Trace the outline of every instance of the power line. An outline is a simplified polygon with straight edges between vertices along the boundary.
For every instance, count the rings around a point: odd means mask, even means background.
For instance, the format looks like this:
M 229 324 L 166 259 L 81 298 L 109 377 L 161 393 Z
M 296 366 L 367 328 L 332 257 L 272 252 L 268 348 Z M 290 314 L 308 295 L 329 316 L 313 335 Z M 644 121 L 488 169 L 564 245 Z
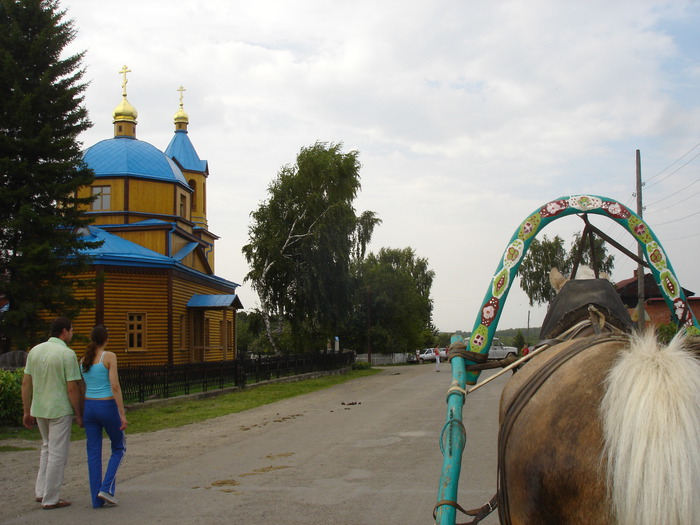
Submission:
M 652 210 L 651 213 L 667 210 L 668 209 L 684 202 L 694 197 L 699 194 L 700 194 L 700 191 L 690 195 L 683 199 L 677 202 L 659 210 Z
M 697 179 L 685 187 L 680 189 L 673 193 L 665 197 L 645 206 L 646 209 L 646 207 L 655 205 L 684 191 L 691 186 L 699 182 L 700 182 L 700 179 Z M 670 207 L 674 205 L 669 206 Z M 682 199 L 685 200 L 687 199 Z M 682 202 L 684 201 L 679 201 Z M 661 210 L 656 210 L 659 211 Z
M 668 242 L 673 241 L 682 240 L 694 237 L 700 236 L 700 232 L 697 233 L 685 236 L 668 239 L 664 239 L 666 240 L 663 242 Z
M 665 225 L 681 221 L 696 215 L 700 214 L 700 210 L 696 212 L 681 218 L 668 221 L 663 223 L 659 223 L 654 225 L 656 227 Z
M 691 149 L 668 166 L 653 176 L 644 181 L 644 185 L 659 176 L 680 161 L 698 147 L 700 146 L 700 142 L 699 142 L 691 148 Z M 688 161 L 688 163 L 691 162 L 695 158 L 700 155 L 700 152 Z M 678 168 L 680 169 L 686 165 L 687 163 Z M 667 176 L 669 176 L 678 171 L 677 170 L 672 173 Z M 668 177 L 665 177 L 663 180 Z
M 653 184 L 647 186 L 645 180 L 645 188 L 652 187 L 662 182 L 682 169 L 695 159 L 700 156 L 700 152 L 699 152 L 690 159 L 675 170 Z M 659 174 L 655 175 L 652 179 L 658 176 L 661 172 Z

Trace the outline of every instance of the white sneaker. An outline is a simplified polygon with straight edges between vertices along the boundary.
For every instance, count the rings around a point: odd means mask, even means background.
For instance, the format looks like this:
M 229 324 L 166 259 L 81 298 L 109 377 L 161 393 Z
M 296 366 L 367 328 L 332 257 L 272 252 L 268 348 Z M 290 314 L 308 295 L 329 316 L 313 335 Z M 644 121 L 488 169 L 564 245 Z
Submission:
M 107 492 L 101 491 L 98 493 L 98 497 L 107 503 L 113 505 L 117 505 L 117 501 L 115 497 Z

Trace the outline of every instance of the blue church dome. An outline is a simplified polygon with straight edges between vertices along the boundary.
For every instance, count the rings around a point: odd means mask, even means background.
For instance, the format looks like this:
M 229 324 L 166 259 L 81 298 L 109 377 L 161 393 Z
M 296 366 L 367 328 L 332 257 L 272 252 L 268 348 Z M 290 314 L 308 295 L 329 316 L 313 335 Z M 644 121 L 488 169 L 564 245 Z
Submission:
M 120 136 L 109 139 L 103 140 L 90 147 L 84 152 L 83 159 L 94 172 L 97 178 L 103 177 L 128 176 L 177 183 L 189 188 L 185 178 L 175 162 L 157 148 L 150 144 L 128 136 Z

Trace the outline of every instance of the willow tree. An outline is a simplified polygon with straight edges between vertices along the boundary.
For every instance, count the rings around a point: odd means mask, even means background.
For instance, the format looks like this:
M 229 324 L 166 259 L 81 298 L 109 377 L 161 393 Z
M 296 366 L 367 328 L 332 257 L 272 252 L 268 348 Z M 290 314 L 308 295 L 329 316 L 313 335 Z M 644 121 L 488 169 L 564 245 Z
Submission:
M 41 0 L 0 0 L 0 147 L 0 295 L 6 302 L 5 310 L 0 317 L 0 325 L 5 347 L 25 348 L 46 335 L 46 316 L 59 314 L 74 316 L 85 303 L 74 296 L 75 275 L 82 270 L 85 260 L 80 251 L 86 247 L 76 231 L 89 223 L 79 204 L 88 204 L 90 199 L 79 200 L 75 197 L 77 188 L 92 183 L 93 174 L 83 162 L 78 135 L 92 125 L 82 101 L 87 84 L 83 82 L 82 53 L 61 56 L 76 34 L 72 20 L 65 20 L 65 11 L 60 10 L 57 1 Z
M 350 309 L 354 283 L 350 269 L 352 257 L 363 253 L 378 220 L 371 211 L 356 215 L 353 203 L 360 188 L 358 151 L 342 152 L 342 143 L 318 143 L 300 150 L 295 164 L 283 166 L 268 188 L 268 198 L 251 214 L 252 222 L 249 227 L 249 242 L 242 250 L 251 268 L 246 277 L 258 295 L 270 342 L 275 351 L 279 350 L 279 338 L 283 326 L 289 327 L 291 336 L 284 350 L 311 350 L 324 348 L 326 339 L 333 336 Z M 277 331 L 272 329 L 271 318 L 276 321 Z

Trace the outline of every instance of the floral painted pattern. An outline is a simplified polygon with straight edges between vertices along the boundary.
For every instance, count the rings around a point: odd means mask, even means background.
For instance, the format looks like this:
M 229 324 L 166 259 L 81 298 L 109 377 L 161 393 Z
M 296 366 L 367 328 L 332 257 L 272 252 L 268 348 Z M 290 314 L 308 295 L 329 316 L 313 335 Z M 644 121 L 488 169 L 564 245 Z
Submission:
M 638 216 L 619 202 L 604 197 L 582 194 L 557 199 L 545 204 L 521 223 L 506 249 L 491 283 L 474 327 L 470 341 L 470 350 L 478 352 L 487 352 L 493 338 L 502 309 L 521 262 L 531 242 L 541 229 L 557 218 L 578 213 L 593 213 L 609 217 L 625 227 L 639 242 L 650 265 L 655 278 L 671 309 L 677 317 L 687 315 L 684 325 L 690 334 L 700 335 L 700 326 L 688 307 L 679 283 L 660 244 L 647 224 Z M 479 372 L 470 372 L 475 382 Z

